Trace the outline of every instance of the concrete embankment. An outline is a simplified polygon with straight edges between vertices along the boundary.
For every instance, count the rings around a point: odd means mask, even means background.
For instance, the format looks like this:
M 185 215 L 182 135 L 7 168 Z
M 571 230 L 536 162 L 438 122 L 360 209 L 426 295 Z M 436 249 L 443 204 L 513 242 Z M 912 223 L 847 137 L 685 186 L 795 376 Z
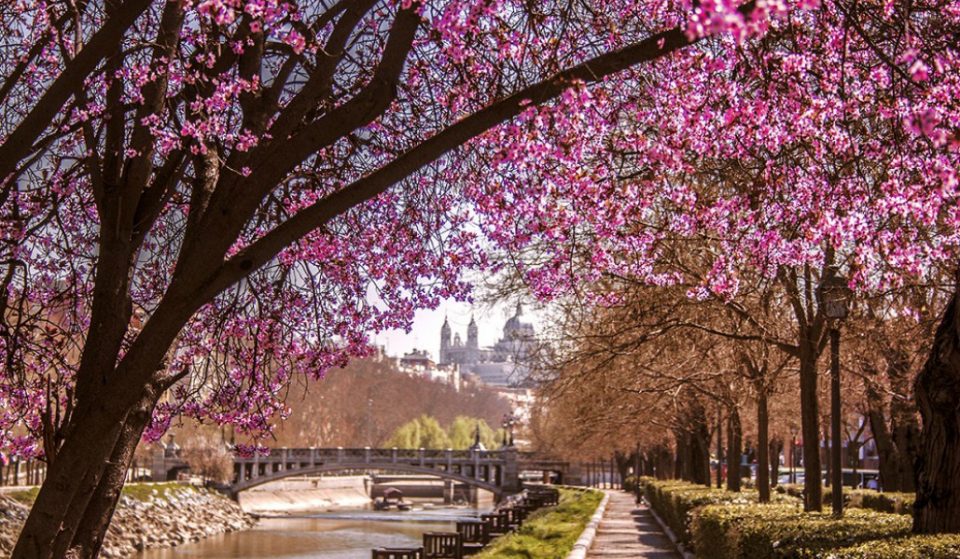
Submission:
M 242 511 L 236 503 L 221 494 L 191 486 L 172 484 L 139 484 L 127 489 L 121 499 L 108 531 L 101 557 L 112 558 L 129 557 L 144 549 L 173 547 L 217 534 L 250 528 L 256 523 L 255 519 Z M 9 556 L 27 514 L 33 490 L 0 493 L 0 556 Z
M 347 508 L 361 508 L 370 503 L 370 499 L 365 476 L 332 476 L 321 478 L 290 478 L 256 487 L 240 493 L 238 499 L 243 510 L 250 513 L 265 514 L 277 514 L 329 510 Z
M 366 475 L 341 476 L 289 478 L 255 487 L 240 493 L 238 499 L 243 510 L 249 513 L 268 515 L 293 514 L 305 512 L 328 511 L 363 508 L 371 503 L 371 497 L 382 497 L 384 489 L 390 487 L 400 489 L 407 502 L 440 504 L 444 502 L 445 486 L 442 480 L 409 476 L 388 476 L 376 482 Z M 492 507 L 492 494 L 480 492 L 478 503 L 482 507 Z M 465 501 L 469 499 L 466 486 L 457 485 L 456 501 Z

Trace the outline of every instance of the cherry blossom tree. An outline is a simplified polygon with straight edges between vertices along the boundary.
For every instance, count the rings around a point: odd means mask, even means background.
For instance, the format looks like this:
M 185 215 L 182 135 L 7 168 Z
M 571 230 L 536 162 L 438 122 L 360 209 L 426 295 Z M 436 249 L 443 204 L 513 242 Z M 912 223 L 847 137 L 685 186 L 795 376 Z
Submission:
M 556 123 L 554 114 L 544 110 L 502 130 L 491 166 L 502 184 L 521 187 L 485 191 L 503 208 L 520 209 L 523 220 L 517 223 L 513 213 L 485 214 L 489 228 L 513 253 L 536 247 L 536 258 L 518 265 L 540 297 L 555 297 L 608 274 L 658 284 L 681 284 L 687 277 L 674 267 L 664 240 L 678 236 L 715 241 L 711 271 L 688 294 L 695 298 L 735 299 L 744 269 L 781 280 L 790 292 L 796 318 L 807 479 L 819 479 L 817 363 L 827 325 L 814 296 L 819 277 L 830 264 L 839 264 L 862 295 L 926 280 L 943 264 L 957 266 L 957 173 L 960 148 L 956 33 L 960 22 L 956 2 L 888 3 L 826 2 L 810 10 L 792 10 L 768 24 L 759 36 L 749 24 L 738 32 L 715 35 L 684 52 L 645 68 L 634 89 L 581 88 L 579 105 L 591 116 Z M 928 362 L 915 387 L 924 426 L 915 529 L 921 532 L 960 531 L 956 403 L 960 401 L 956 388 L 957 306 L 955 299 L 948 307 Z M 531 135 L 543 145 L 536 160 L 527 157 Z M 806 506 L 818 509 L 818 485 Z M 587 255 L 569 249 L 574 244 L 591 246 Z
M 96 556 L 140 435 L 157 438 L 177 415 L 233 426 L 249 435 L 269 431 L 271 417 L 284 415 L 283 390 L 296 373 L 319 377 L 331 366 L 368 351 L 367 332 L 410 325 L 413 310 L 468 291 L 458 271 L 485 263 L 476 227 L 468 226 L 477 213 L 501 213 L 498 198 L 485 195 L 474 168 L 507 135 L 532 126 L 569 143 L 564 128 L 589 117 L 588 85 L 609 88 L 615 75 L 633 85 L 636 67 L 693 44 L 705 34 L 727 29 L 760 31 L 788 6 L 689 6 L 681 2 L 647 3 L 624 0 L 585 2 L 326 0 L 116 0 L 83 2 L 16 0 L 0 6 L 0 98 L 4 106 L 0 136 L 0 260 L 2 264 L 3 448 L 17 454 L 43 456 L 48 472 L 13 557 Z M 504 144 L 511 157 L 539 158 L 540 141 Z M 503 188 L 524 197 L 520 184 Z
M 458 271 L 486 264 L 485 242 L 510 250 L 541 240 L 554 247 L 525 272 L 544 298 L 621 264 L 613 255 L 627 252 L 631 276 L 659 284 L 676 279 L 657 265 L 657 238 L 664 232 L 708 231 L 725 240 L 707 282 L 692 296 L 732 296 L 736 291 L 733 254 L 771 275 L 784 266 L 822 265 L 825 245 L 848 257 L 854 283 L 869 288 L 922 275 L 928 262 L 955 258 L 957 30 L 960 13 L 954 0 L 883 4 L 788 2 L 565 0 L 529 3 L 518 0 L 113 0 L 86 2 L 15 0 L 1 6 L 0 243 L 3 447 L 18 454 L 43 455 L 49 470 L 13 556 L 20 557 L 96 556 L 138 439 L 159 436 L 174 417 L 183 415 L 253 433 L 268 432 L 271 417 L 284 415 L 283 389 L 297 373 L 314 376 L 367 350 L 366 333 L 410 324 L 413 310 L 468 291 Z M 957 529 L 960 491 L 940 492 L 954 482 L 931 475 L 921 486 L 919 530 Z M 960 464 L 946 437 L 957 410 L 926 399 L 925 422 L 933 427 L 928 463 Z M 697 195 L 712 161 L 740 161 L 744 171 L 705 198 Z M 563 242 L 587 229 L 598 241 L 588 265 L 571 271 Z M 941 342 L 922 387 L 956 376 Z M 940 340 L 956 330 L 948 320 Z

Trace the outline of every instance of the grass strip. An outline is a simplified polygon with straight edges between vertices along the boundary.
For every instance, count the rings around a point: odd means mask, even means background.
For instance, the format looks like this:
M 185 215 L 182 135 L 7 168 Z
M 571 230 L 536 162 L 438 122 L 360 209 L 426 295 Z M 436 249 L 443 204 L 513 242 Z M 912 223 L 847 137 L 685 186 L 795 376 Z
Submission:
M 171 491 L 195 491 L 199 489 L 189 484 L 180 482 L 158 482 L 156 483 L 135 483 L 123 485 L 122 495 L 141 501 L 147 501 L 153 498 L 166 496 Z M 29 488 L 5 491 L 0 494 L 15 500 L 27 506 L 31 506 L 35 500 L 39 490 L 39 486 Z
M 513 558 L 536 559 L 563 559 L 568 555 L 602 499 L 603 492 L 591 490 L 560 489 L 560 500 L 557 506 L 540 509 L 530 515 L 519 530 L 496 539 L 481 552 L 473 556 L 473 559 L 494 559 Z

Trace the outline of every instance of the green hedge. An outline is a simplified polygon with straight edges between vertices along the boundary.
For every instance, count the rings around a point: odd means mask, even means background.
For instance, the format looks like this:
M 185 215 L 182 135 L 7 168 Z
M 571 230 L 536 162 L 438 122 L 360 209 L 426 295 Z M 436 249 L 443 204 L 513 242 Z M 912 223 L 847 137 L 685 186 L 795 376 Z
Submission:
M 829 510 L 823 513 L 805 513 L 796 505 L 773 504 L 769 505 L 712 505 L 701 508 L 692 515 L 691 524 L 692 543 L 698 557 L 713 559 L 781 559 L 825 557 L 827 552 L 879 539 L 908 536 L 911 526 L 911 519 L 902 515 L 881 513 L 860 509 L 849 509 L 840 520 L 831 517 Z
M 874 510 L 880 512 L 903 514 L 912 514 L 915 497 L 914 493 L 883 492 L 867 489 L 856 489 L 844 488 L 844 501 L 846 506 Z M 802 500 L 803 486 L 795 484 L 783 484 L 776 487 L 778 493 L 793 496 Z M 830 487 L 823 487 L 823 505 L 830 505 L 832 497 L 832 491 Z
M 882 492 L 884 493 L 873 490 L 853 490 L 849 491 L 845 491 L 845 497 L 851 506 L 864 508 L 881 512 L 895 513 L 900 514 L 912 514 L 915 497 L 915 493 Z
M 804 484 L 780 484 L 775 487 L 775 491 L 779 494 L 787 495 L 801 500 L 802 501 L 804 497 L 803 493 L 804 489 Z M 822 486 L 821 490 L 822 502 L 823 505 L 829 505 L 832 500 L 832 488 L 827 486 Z M 848 500 L 846 493 L 845 494 L 845 501 Z
M 677 480 L 662 481 L 650 478 L 641 478 L 646 498 L 650 505 L 671 529 L 680 541 L 689 546 L 692 540 L 689 528 L 691 514 L 696 508 L 715 504 L 738 505 L 757 504 L 759 494 L 755 491 L 744 491 L 736 493 Z M 787 500 L 794 503 L 794 499 L 780 495 L 771 495 L 774 501 L 783 502 Z
M 960 556 L 960 535 L 918 535 L 899 539 L 880 541 L 873 541 L 831 552 L 825 555 L 825 559 L 955 559 Z

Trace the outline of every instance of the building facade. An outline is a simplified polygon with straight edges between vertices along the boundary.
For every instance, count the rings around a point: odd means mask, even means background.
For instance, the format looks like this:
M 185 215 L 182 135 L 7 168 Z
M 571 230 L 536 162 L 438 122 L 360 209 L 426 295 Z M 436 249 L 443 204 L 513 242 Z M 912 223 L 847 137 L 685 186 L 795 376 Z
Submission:
M 532 324 L 523 321 L 522 306 L 518 303 L 515 314 L 504 324 L 502 336 L 493 347 L 480 347 L 477 323 L 472 317 L 467 329 L 465 344 L 458 333 L 453 335 L 449 322 L 445 319 L 440 332 L 440 361 L 442 365 L 457 364 L 463 374 L 471 373 L 478 376 L 481 381 L 491 386 L 519 386 L 524 384 L 529 370 L 527 364 L 535 348 L 535 332 Z
M 426 350 L 413 349 L 410 353 L 405 354 L 397 360 L 397 367 L 399 371 L 412 376 L 417 376 L 452 385 L 457 392 L 461 389 L 461 377 L 459 365 L 453 364 L 438 364 L 433 361 Z

